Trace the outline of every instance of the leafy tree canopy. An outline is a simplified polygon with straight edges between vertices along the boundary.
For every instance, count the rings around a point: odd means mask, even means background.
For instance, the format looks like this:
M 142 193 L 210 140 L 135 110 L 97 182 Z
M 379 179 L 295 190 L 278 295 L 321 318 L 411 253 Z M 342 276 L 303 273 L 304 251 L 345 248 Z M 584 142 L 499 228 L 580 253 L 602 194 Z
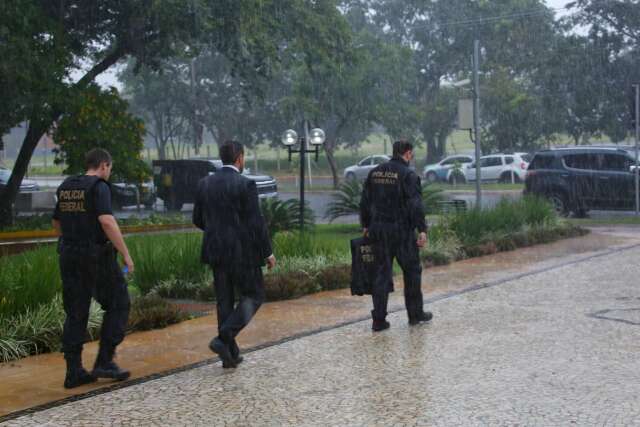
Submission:
M 85 171 L 84 154 L 92 148 L 103 148 L 113 156 L 112 180 L 139 183 L 149 176 L 149 168 L 140 156 L 143 148 L 144 125 L 142 121 L 129 113 L 127 102 L 121 99 L 115 89 L 103 90 L 93 83 L 82 91 L 69 103 L 54 132 L 54 138 L 60 146 L 56 151 L 56 164 L 67 164 L 64 174 L 78 174 Z

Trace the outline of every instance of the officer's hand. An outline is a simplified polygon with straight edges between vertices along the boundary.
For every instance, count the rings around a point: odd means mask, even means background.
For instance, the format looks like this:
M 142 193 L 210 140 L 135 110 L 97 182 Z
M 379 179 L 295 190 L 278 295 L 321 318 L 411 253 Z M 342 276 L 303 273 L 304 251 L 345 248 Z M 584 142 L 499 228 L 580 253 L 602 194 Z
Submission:
M 418 237 L 417 244 L 418 247 L 422 248 L 426 246 L 427 240 L 427 235 L 425 232 L 421 232 Z
M 271 255 L 266 259 L 267 267 L 269 270 L 275 267 L 276 263 L 276 259 L 274 255 Z
M 363 228 L 363 236 L 366 237 L 368 236 L 368 230 L 367 228 Z
M 125 257 L 124 258 L 124 262 L 127 267 L 128 271 L 128 274 L 132 274 L 134 271 L 134 263 L 131 257 L 129 256 Z

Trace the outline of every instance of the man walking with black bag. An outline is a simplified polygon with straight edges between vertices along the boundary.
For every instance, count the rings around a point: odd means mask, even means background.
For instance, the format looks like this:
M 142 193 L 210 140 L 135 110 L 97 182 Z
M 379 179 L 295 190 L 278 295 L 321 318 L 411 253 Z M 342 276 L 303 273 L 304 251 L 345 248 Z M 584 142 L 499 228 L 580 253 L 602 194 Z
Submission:
M 274 267 L 276 262 L 272 252 L 270 239 L 265 220 L 261 213 L 256 183 L 242 175 L 244 164 L 244 150 L 242 145 L 235 141 L 225 141 L 219 149 L 223 167 L 211 175 L 200 180 L 193 212 L 193 223 L 204 232 L 201 255 L 202 262 L 210 265 L 213 270 L 215 291 L 217 303 L 218 335 L 209 344 L 210 349 L 221 357 L 224 368 L 235 368 L 242 360 L 235 338 L 249 322 L 264 301 L 265 296 L 262 266 Z M 236 290 L 240 296 L 238 304 L 234 307 Z
M 389 292 L 393 291 L 392 280 L 393 259 L 397 259 L 403 272 L 405 305 L 410 326 L 431 320 L 432 313 L 423 311 L 423 298 L 421 288 L 421 277 L 422 269 L 419 256 L 419 249 L 427 244 L 427 227 L 422 202 L 420 177 L 408 166 L 413 157 L 413 145 L 403 140 L 393 143 L 393 159 L 378 166 L 370 172 L 364 184 L 360 207 L 360 218 L 365 236 L 369 237 L 372 243 L 380 246 L 382 257 L 379 275 L 373 286 L 372 293 L 373 304 L 372 317 L 372 330 L 379 331 L 389 328 L 390 324 L 386 321 L 388 297 Z
M 110 188 L 108 182 L 112 168 L 112 158 L 106 150 L 94 149 L 85 154 L 86 174 L 68 177 L 57 190 L 57 202 L 53 217 L 53 226 L 59 236 L 60 271 L 62 280 L 64 309 L 66 313 L 62 341 L 67 368 L 64 386 L 70 388 L 93 382 L 98 378 L 127 379 L 131 373 L 117 366 L 113 360 L 116 348 L 124 338 L 129 314 L 130 302 L 126 282 L 117 260 L 117 251 L 121 254 L 130 274 L 134 272 L 134 266 L 116 220 L 112 214 Z M 100 346 L 93 370 L 90 374 L 82 367 L 81 354 L 85 340 L 91 297 L 95 297 L 105 311 L 100 336 Z

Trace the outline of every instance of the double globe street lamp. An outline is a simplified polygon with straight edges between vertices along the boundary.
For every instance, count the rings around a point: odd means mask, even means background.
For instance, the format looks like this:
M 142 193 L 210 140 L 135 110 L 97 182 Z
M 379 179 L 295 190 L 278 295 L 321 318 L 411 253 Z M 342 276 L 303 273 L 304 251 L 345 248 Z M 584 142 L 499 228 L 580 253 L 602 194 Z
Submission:
M 300 207 L 299 218 L 301 231 L 304 231 L 304 212 L 305 206 L 304 193 L 305 171 L 305 155 L 308 153 L 315 153 L 315 161 L 318 162 L 319 150 L 325 141 L 325 132 L 319 128 L 315 128 L 309 131 L 308 126 L 308 122 L 305 121 L 304 128 L 305 136 L 299 137 L 297 133 L 291 129 L 284 132 L 281 139 L 282 143 L 287 147 L 288 151 L 289 163 L 292 159 L 292 153 L 300 153 Z M 310 143 L 313 149 L 309 150 L 306 143 Z M 300 145 L 298 149 L 293 148 L 296 144 Z

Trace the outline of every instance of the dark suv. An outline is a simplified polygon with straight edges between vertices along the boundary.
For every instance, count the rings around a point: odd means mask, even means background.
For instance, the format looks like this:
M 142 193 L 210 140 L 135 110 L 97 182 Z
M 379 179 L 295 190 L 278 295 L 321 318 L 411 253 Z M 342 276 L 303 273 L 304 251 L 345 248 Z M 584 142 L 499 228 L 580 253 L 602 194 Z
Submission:
M 632 209 L 635 205 L 635 163 L 634 154 L 626 150 L 618 148 L 577 147 L 573 148 L 547 150 L 536 153 L 529 166 L 526 177 L 524 194 L 536 194 L 549 198 L 558 212 L 566 216 L 572 211 L 576 217 L 584 216 L 589 209 L 618 210 Z
M 163 200 L 168 210 L 180 210 L 184 203 L 194 203 L 199 179 L 214 173 L 222 167 L 222 161 L 214 159 L 188 159 L 186 160 L 158 160 L 152 162 L 154 179 L 157 197 Z M 253 175 L 245 174 L 246 177 L 256 182 L 259 197 L 277 197 L 277 183 L 273 177 L 264 175 Z

